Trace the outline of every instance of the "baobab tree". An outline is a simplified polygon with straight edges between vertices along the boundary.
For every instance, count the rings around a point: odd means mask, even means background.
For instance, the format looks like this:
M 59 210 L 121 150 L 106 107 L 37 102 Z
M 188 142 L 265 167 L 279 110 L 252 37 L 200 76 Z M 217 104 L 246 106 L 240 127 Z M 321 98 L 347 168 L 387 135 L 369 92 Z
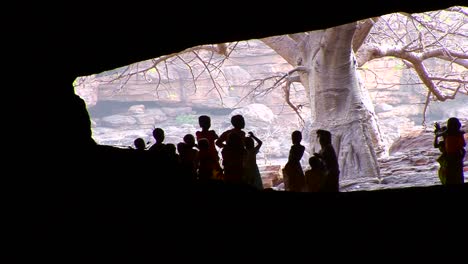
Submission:
M 365 88 L 360 81 L 357 69 L 374 59 L 390 56 L 401 59 L 407 67 L 413 69 L 428 91 L 426 107 L 431 98 L 442 101 L 455 98 L 457 94 L 467 94 L 467 81 L 468 44 L 466 40 L 468 31 L 467 24 L 467 7 L 453 7 L 448 9 L 420 14 L 392 14 L 322 30 L 267 38 L 262 40 L 296 68 L 290 72 L 299 72 L 294 76 L 287 76 L 284 84 L 288 90 L 287 86 L 296 81 L 302 82 L 308 93 L 312 110 L 312 130 L 325 129 L 332 131 L 334 145 L 338 153 L 342 178 L 369 176 L 379 175 L 377 155 L 384 151 L 376 117 Z M 432 59 L 438 59 L 448 63 L 444 71 L 432 69 L 426 63 Z M 316 145 L 315 137 L 311 137 L 311 146 Z
M 318 129 L 327 129 L 332 133 L 334 146 L 338 156 L 342 179 L 360 177 L 379 177 L 378 156 L 386 153 L 372 103 L 366 89 L 360 80 L 359 69 L 363 70 L 366 63 L 379 58 L 390 57 L 401 59 L 406 66 L 414 71 L 419 80 L 427 89 L 427 104 L 432 100 L 444 101 L 455 98 L 457 94 L 467 95 L 467 85 L 468 46 L 466 42 L 468 31 L 468 8 L 455 6 L 447 9 L 417 14 L 396 13 L 355 22 L 327 29 L 270 37 L 260 39 L 291 65 L 292 70 L 269 78 L 270 82 L 261 82 L 254 90 L 270 91 L 279 88 L 283 89 L 287 104 L 297 112 L 297 107 L 289 98 L 291 84 L 297 82 L 301 83 L 307 94 L 306 101 L 310 104 L 311 116 L 307 123 L 312 135 L 310 139 L 311 149 L 318 144 L 313 132 Z M 202 45 L 154 59 L 145 64 L 137 63 L 116 71 L 100 82 L 119 82 L 118 89 L 124 89 L 126 83 L 133 75 L 156 79 L 155 91 L 164 89 L 163 74 L 167 79 L 174 78 L 169 71 L 171 64 L 185 65 L 187 71 L 193 80 L 194 93 L 197 89 L 197 80 L 204 74 L 209 76 L 213 92 L 217 93 L 222 104 L 223 92 L 231 85 L 221 67 L 223 63 L 237 47 L 237 43 L 222 43 L 215 45 Z M 439 60 L 444 63 L 443 70 L 430 68 L 434 65 L 427 62 Z

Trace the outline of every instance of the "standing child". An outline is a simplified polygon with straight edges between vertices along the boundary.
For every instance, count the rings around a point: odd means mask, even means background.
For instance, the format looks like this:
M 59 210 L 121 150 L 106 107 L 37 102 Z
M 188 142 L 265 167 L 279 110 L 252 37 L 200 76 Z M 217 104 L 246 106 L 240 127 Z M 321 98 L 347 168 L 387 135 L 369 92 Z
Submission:
M 243 139 L 239 133 L 230 133 L 227 139 L 225 146 L 221 149 L 222 159 L 222 163 L 224 171 L 224 182 L 231 184 L 242 184 L 244 169 L 243 170 L 244 163 L 244 156 L 246 152 L 243 142 Z
M 465 147 L 466 143 L 464 139 L 464 131 L 460 130 L 461 124 L 458 118 L 452 117 L 447 120 L 447 129 L 443 136 L 444 138 L 446 155 L 447 165 L 446 184 L 464 184 L 463 161 L 464 157 L 466 153 Z
M 209 116 L 205 115 L 201 115 L 198 120 L 199 122 L 199 126 L 201 127 L 201 131 L 196 131 L 196 139 L 198 143 L 202 138 L 203 138 L 207 139 L 209 144 L 209 149 L 213 156 L 219 160 L 219 156 L 216 147 L 215 142 L 219 137 L 215 131 L 214 130 L 210 130 L 211 124 L 211 120 Z
M 324 185 L 322 190 L 326 192 L 339 192 L 339 175 L 340 173 L 338 160 L 334 148 L 332 144 L 332 136 L 330 131 L 326 130 L 318 129 L 316 133 L 321 147 L 320 152 L 313 155 L 321 159 L 324 164 L 326 168 L 326 176 L 324 181 Z
M 193 147 L 196 147 L 195 141 L 195 137 L 191 134 L 186 134 L 183 138 L 183 142 L 177 143 L 177 149 L 179 153 L 180 161 L 180 170 L 182 171 L 183 177 L 189 180 L 194 181 L 198 178 L 197 175 L 199 161 L 198 163 L 198 150 Z
M 302 133 L 297 130 L 291 133 L 291 137 L 292 141 L 292 145 L 289 152 L 288 160 L 283 170 L 283 174 L 285 185 L 286 191 L 300 192 L 304 191 L 305 183 L 304 173 L 300 161 L 302 158 L 305 150 L 305 146 L 301 145 L 302 137 Z
M 198 142 L 199 153 L 198 154 L 199 158 L 198 159 L 198 179 L 204 181 L 213 179 L 216 180 L 222 180 L 222 170 L 220 165 L 218 156 L 215 157 L 210 149 L 210 144 L 207 138 L 200 138 Z
M 248 132 L 249 136 L 245 138 L 245 148 L 246 150 L 244 158 L 244 182 L 254 187 L 259 190 L 263 190 L 263 185 L 259 169 L 256 160 L 256 156 L 259 152 L 262 145 L 262 141 L 255 136 L 252 132 Z M 257 142 L 257 146 L 255 146 L 255 142 Z
M 205 138 L 208 142 L 203 142 L 203 149 L 205 144 L 208 144 L 208 149 L 206 154 L 204 150 L 203 153 L 200 157 L 201 160 L 202 156 L 208 163 L 212 163 L 212 169 L 211 176 L 208 178 L 219 180 L 223 180 L 223 172 L 221 166 L 219 162 L 219 156 L 218 152 L 216 148 L 215 142 L 219 137 L 214 130 L 210 130 L 211 126 L 211 118 L 206 115 L 201 115 L 198 119 L 200 128 L 201 126 L 201 131 L 196 131 L 195 135 L 200 149 L 200 141 Z M 205 177 L 207 172 L 203 172 L 207 168 L 202 168 L 202 177 Z M 200 166 L 205 166 L 204 162 L 200 161 Z
M 235 133 L 238 134 L 239 138 L 241 139 L 240 143 L 244 146 L 245 132 L 243 129 L 245 128 L 245 120 L 243 116 L 239 114 L 231 116 L 231 124 L 234 127 L 223 132 L 220 136 L 215 142 L 216 146 L 220 148 L 224 148 L 227 143 L 228 138 L 231 133 Z

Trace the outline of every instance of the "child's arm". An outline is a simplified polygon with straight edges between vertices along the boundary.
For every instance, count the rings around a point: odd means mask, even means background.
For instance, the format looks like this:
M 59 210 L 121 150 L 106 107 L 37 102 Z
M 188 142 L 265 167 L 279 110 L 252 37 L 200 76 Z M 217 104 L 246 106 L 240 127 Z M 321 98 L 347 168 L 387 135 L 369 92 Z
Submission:
M 256 152 L 257 150 L 258 152 L 261 147 L 263 142 L 252 133 L 253 132 L 248 132 L 249 135 L 257 142 L 257 146 L 255 148 Z
M 215 145 L 220 148 L 224 148 L 225 147 L 225 143 L 224 143 L 227 138 L 227 133 L 225 132 L 223 132 L 219 138 L 217 138 L 216 142 L 215 140 Z
M 216 139 L 220 138 L 219 137 L 217 133 L 215 132 L 217 131 L 211 130 L 212 135 L 213 133 L 213 138 Z
M 434 141 L 433 146 L 434 144 L 434 148 L 439 148 L 439 144 L 440 146 L 438 139 L 438 135 L 435 135 Z

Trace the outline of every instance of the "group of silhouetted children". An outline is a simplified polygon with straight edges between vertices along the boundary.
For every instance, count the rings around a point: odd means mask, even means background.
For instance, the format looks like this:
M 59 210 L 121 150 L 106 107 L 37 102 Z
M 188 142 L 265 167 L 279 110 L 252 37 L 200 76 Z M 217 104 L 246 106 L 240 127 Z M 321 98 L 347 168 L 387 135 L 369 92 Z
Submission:
M 289 154 L 287 163 L 283 169 L 283 175 L 285 186 L 285 190 L 297 192 L 339 192 L 339 167 L 336 153 L 332 145 L 332 141 L 331 133 L 326 130 L 319 129 L 316 133 L 321 147 L 320 153 L 315 153 L 308 159 L 310 168 L 304 172 L 300 162 L 306 148 L 301 144 L 302 138 L 302 133 L 297 130 L 291 133 L 292 145 Z
M 256 161 L 256 156 L 263 142 L 250 131 L 247 137 L 245 133 L 242 129 L 246 126 L 242 115 L 236 115 L 231 118 L 231 123 L 234 127 L 224 132 L 219 136 L 214 130 L 210 130 L 211 124 L 210 116 L 202 115 L 198 119 L 201 130 L 196 131 L 195 135 L 191 134 L 187 134 L 183 137 L 183 141 L 175 145 L 171 143 L 164 143 L 165 136 L 163 128 L 155 128 L 153 131 L 153 136 L 156 142 L 147 149 L 146 144 L 142 138 L 135 139 L 134 144 L 135 150 L 141 153 L 143 157 L 157 166 L 159 170 L 172 175 L 176 175 L 186 181 L 198 181 L 221 180 L 227 183 L 238 184 L 245 184 L 257 189 L 262 190 L 263 186 L 259 170 Z M 221 161 L 216 145 L 221 149 Z
M 228 129 L 218 136 L 216 132 L 210 129 L 212 120 L 206 115 L 201 115 L 198 119 L 201 130 L 197 131 L 193 134 L 186 134 L 181 142 L 176 145 L 164 142 L 165 137 L 164 130 L 160 128 L 155 128 L 152 133 L 156 142 L 149 147 L 141 137 L 134 140 L 134 149 L 152 164 L 156 164 L 158 168 L 187 181 L 196 181 L 219 180 L 233 184 L 244 184 L 263 191 L 263 184 L 259 168 L 257 164 L 257 157 L 263 142 L 251 132 L 246 133 L 243 129 L 245 128 L 245 121 L 243 115 L 235 115 L 231 117 L 232 128 Z M 304 172 L 300 162 L 306 148 L 301 144 L 302 136 L 301 131 L 293 131 L 292 136 L 292 144 L 287 163 L 282 171 L 285 185 L 285 190 L 303 192 L 338 191 L 338 182 L 339 170 L 335 152 L 331 144 L 331 133 L 325 130 L 318 130 L 317 135 L 322 147 L 320 153 L 315 153 L 309 160 L 310 169 Z M 220 156 L 217 147 L 220 149 Z
M 144 157 L 151 164 L 155 164 L 161 170 L 172 175 L 178 175 L 182 180 L 191 181 L 199 181 L 218 180 L 233 184 L 244 184 L 259 190 L 263 190 L 262 178 L 257 163 L 257 157 L 263 142 L 251 132 L 245 133 L 245 121 L 243 115 L 235 115 L 231 117 L 232 128 L 228 129 L 218 136 L 216 132 L 211 129 L 211 118 L 206 115 L 200 115 L 198 121 L 201 129 L 194 134 L 187 134 L 183 137 L 183 141 L 175 145 L 171 143 L 164 143 L 165 134 L 163 129 L 157 127 L 153 131 L 154 143 L 148 149 L 142 137 L 134 140 L 134 149 Z M 292 143 L 287 162 L 282 170 L 285 190 L 296 192 L 339 192 L 339 176 L 340 172 L 337 156 L 332 144 L 332 134 L 326 130 L 318 129 L 316 135 L 321 147 L 320 151 L 309 158 L 308 162 L 310 167 L 304 171 L 300 162 L 306 149 L 301 143 L 303 134 L 297 130 L 292 132 L 291 137 Z M 442 155 L 436 160 L 440 163 L 439 176 L 442 184 L 458 184 L 464 182 L 463 169 L 463 159 L 466 153 L 464 139 L 460 121 L 455 117 L 447 119 L 447 126 L 442 128 L 436 123 L 434 147 L 440 148 Z M 216 148 L 220 149 L 221 156 Z M 439 137 L 444 137 L 440 142 Z
M 200 115 L 198 121 L 201 129 L 194 134 L 187 134 L 183 137 L 183 141 L 175 145 L 171 143 L 164 143 L 165 134 L 163 129 L 157 127 L 153 131 L 154 143 L 148 149 L 142 137 L 134 140 L 134 149 L 152 164 L 156 164 L 159 169 L 173 175 L 177 175 L 182 179 L 188 181 L 197 181 L 218 180 L 233 184 L 244 184 L 259 190 L 263 190 L 262 178 L 257 163 L 257 157 L 263 142 L 251 132 L 245 133 L 245 121 L 243 115 L 235 115 L 231 117 L 232 128 L 225 131 L 219 136 L 211 128 L 211 118 L 206 115 Z M 292 132 L 291 137 L 292 143 L 287 162 L 282 170 L 285 190 L 296 192 L 339 192 L 339 177 L 340 173 L 337 156 L 332 144 L 332 134 L 326 130 L 318 129 L 316 135 L 321 147 L 320 151 L 309 158 L 309 168 L 304 171 L 301 162 L 306 148 L 301 144 L 303 134 L 297 130 Z M 455 117 L 447 119 L 447 126 L 441 127 L 436 123 L 434 146 L 440 149 L 442 154 L 437 160 L 440 165 L 438 174 L 442 184 L 458 184 L 464 182 L 463 167 L 463 160 L 466 153 L 464 139 L 460 121 Z M 216 148 L 220 149 L 221 156 Z M 439 141 L 439 136 L 444 139 Z

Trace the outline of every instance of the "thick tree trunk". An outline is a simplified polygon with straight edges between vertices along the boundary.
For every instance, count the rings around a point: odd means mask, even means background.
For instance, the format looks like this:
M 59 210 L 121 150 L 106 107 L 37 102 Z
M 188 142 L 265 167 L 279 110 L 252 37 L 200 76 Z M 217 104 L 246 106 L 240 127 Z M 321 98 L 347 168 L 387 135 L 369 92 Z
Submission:
M 366 89 L 361 85 L 356 68 L 356 61 L 353 51 L 353 38 L 356 32 L 356 22 L 328 29 L 312 31 L 305 34 L 291 36 L 279 36 L 262 39 L 262 41 L 276 51 L 287 61 L 294 66 L 304 66 L 310 70 L 306 71 L 299 71 L 301 81 L 307 92 L 310 102 L 312 124 L 311 128 L 310 151 L 317 152 L 321 149 L 315 137 L 315 130 L 320 129 L 329 130 L 333 136 L 332 142 L 338 157 L 339 162 L 341 179 L 361 177 L 379 177 L 379 167 L 377 161 L 377 155 L 386 153 L 384 145 L 380 135 L 377 120 L 372 103 Z
M 361 86 L 356 68 L 356 63 L 352 47 L 352 42 L 356 27 L 356 22 L 320 31 L 315 31 L 309 34 L 309 39 L 301 45 L 303 65 L 310 69 L 308 73 L 302 73 L 301 78 L 304 86 L 308 89 L 314 118 L 311 129 L 311 152 L 317 152 L 320 148 L 315 136 L 315 130 L 324 129 L 331 131 L 333 138 L 332 142 L 338 157 L 340 169 L 340 179 L 363 177 L 379 177 L 379 169 L 376 153 L 381 152 L 382 142 L 372 104 L 366 90 Z M 374 147 L 379 148 L 377 152 Z

